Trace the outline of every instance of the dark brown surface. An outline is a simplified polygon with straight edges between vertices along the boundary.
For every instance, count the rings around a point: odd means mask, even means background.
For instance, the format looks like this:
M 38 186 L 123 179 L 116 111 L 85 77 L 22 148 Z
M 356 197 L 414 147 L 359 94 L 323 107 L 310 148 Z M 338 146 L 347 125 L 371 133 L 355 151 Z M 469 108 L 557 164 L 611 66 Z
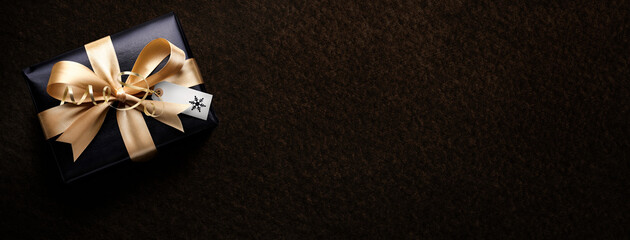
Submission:
M 147 1 L 89 3 L 82 1 L 44 4 L 10 1 L 1 8 L 3 53 L 0 86 L 1 161 L 0 170 L 0 238 L 71 239 L 130 238 L 330 238 L 469 237 L 492 238 L 621 238 L 629 236 L 629 85 L 629 2 L 571 1 L 560 3 L 454 1 L 375 3 L 368 1 L 325 3 L 295 3 L 232 1 L 160 4 L 147 7 Z M 178 14 L 200 67 L 221 123 L 213 133 L 198 137 L 167 152 L 155 161 L 114 169 L 76 185 L 62 186 L 46 145 L 20 69 L 171 11 Z M 179 149 L 183 157 L 174 157 Z

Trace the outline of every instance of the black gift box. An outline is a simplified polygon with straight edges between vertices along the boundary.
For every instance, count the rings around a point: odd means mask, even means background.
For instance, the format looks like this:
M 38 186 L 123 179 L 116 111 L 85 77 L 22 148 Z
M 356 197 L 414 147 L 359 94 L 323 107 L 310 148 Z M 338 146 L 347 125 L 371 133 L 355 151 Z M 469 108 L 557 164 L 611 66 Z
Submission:
M 68 183 L 106 168 L 126 162 L 130 160 L 118 127 L 115 115 L 115 109 L 110 109 L 99 132 L 78 159 L 74 163 L 70 144 L 56 141 L 57 136 L 48 140 L 60 171 L 64 182 Z M 187 59 L 193 57 L 179 22 L 174 13 L 170 13 L 116 34 L 110 35 L 115 49 L 121 71 L 131 70 L 139 53 L 147 43 L 157 38 L 164 38 L 184 51 Z M 91 68 L 84 46 L 78 48 L 39 64 L 24 69 L 23 72 L 32 95 L 37 113 L 59 105 L 59 101 L 49 96 L 46 91 L 47 85 L 53 65 L 60 61 L 67 60 L 77 62 Z M 185 132 L 181 132 L 148 116 L 143 116 L 158 151 L 167 145 L 186 138 L 193 134 L 216 127 L 219 122 L 211 105 L 209 116 L 206 121 L 180 114 L 180 119 L 184 127 Z M 205 86 L 201 84 L 190 88 L 205 92 Z M 197 61 L 199 65 L 203 65 L 204 61 Z

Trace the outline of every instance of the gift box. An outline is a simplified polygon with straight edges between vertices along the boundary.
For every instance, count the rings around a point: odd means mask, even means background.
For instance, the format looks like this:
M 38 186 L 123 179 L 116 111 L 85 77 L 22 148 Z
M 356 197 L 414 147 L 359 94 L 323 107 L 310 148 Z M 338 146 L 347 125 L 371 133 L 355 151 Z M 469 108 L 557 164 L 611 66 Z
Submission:
M 98 75 L 98 67 L 93 66 L 96 61 L 108 61 L 101 59 L 99 50 L 88 51 L 94 44 L 78 48 L 41 63 L 25 68 L 23 72 L 32 96 L 37 113 L 46 135 L 54 135 L 47 140 L 51 148 L 64 182 L 68 183 L 97 172 L 119 164 L 153 155 L 146 152 L 158 152 L 166 146 L 206 130 L 210 131 L 216 127 L 218 123 L 212 104 L 200 105 L 208 108 L 209 112 L 205 120 L 174 112 L 181 123 L 181 129 L 165 123 L 157 118 L 167 118 L 163 114 L 165 106 L 150 101 L 155 89 L 148 87 L 149 80 L 154 82 L 162 80 L 150 77 L 171 68 L 170 60 L 177 61 L 174 55 L 181 54 L 181 62 L 185 56 L 186 64 L 182 64 L 188 73 L 201 78 L 194 60 L 178 19 L 174 13 L 170 13 L 145 23 L 93 42 L 97 44 L 106 43 L 113 46 L 110 56 L 116 58 L 121 72 L 135 69 L 134 65 L 141 61 L 138 54 L 151 43 L 154 48 L 159 49 L 150 54 L 171 49 L 171 55 L 167 56 L 153 71 L 145 70 L 147 76 L 137 76 L 132 82 L 127 78 L 128 83 L 136 82 L 141 90 L 129 89 L 128 94 L 135 91 L 138 98 L 128 103 L 115 103 L 115 99 L 124 102 L 124 89 L 134 87 L 121 85 L 123 100 L 117 99 L 117 89 L 104 87 L 97 89 L 99 84 L 79 83 L 80 89 L 75 88 L 68 91 L 64 88 L 54 89 L 49 86 L 49 81 L 56 81 L 60 83 L 72 78 L 63 74 L 80 74 L 73 70 L 58 69 L 65 64 L 75 70 L 83 67 L 72 65 L 69 61 L 81 64 Z M 84 122 L 97 125 L 102 120 L 102 126 L 88 126 L 91 130 L 73 130 L 80 133 L 70 133 L 72 128 L 80 128 L 67 121 L 59 124 L 65 131 L 52 129 L 50 122 L 65 116 L 65 109 L 74 109 L 75 106 L 87 109 L 94 108 L 105 113 L 100 115 L 103 119 L 96 118 L 98 122 L 85 116 L 88 114 L 78 115 L 74 119 L 84 118 Z M 68 144 L 67 138 L 81 138 L 96 133 L 83 150 L 79 143 Z M 121 115 L 132 114 L 133 110 L 141 113 L 142 118 L 127 122 L 121 122 Z M 185 87 L 206 93 L 204 83 Z M 63 99 L 70 101 L 61 107 L 59 97 L 60 89 L 64 89 Z M 135 108 L 119 114 L 125 108 L 136 102 L 142 102 Z M 94 73 L 83 73 L 86 77 L 79 76 L 76 81 L 83 81 Z M 148 133 L 135 133 L 144 131 L 144 127 L 137 121 L 143 121 Z M 151 143 L 151 139 L 156 150 L 146 150 Z M 98 108 L 102 104 L 110 104 L 108 108 Z M 64 114 L 47 114 L 58 110 Z M 145 101 L 140 97 L 145 95 L 150 95 Z M 83 93 L 84 102 L 78 105 Z M 120 80 L 126 77 L 120 74 Z M 74 102 L 69 99 L 74 96 Z M 66 140 L 60 141 L 60 136 Z M 134 73 L 125 72 L 129 75 Z

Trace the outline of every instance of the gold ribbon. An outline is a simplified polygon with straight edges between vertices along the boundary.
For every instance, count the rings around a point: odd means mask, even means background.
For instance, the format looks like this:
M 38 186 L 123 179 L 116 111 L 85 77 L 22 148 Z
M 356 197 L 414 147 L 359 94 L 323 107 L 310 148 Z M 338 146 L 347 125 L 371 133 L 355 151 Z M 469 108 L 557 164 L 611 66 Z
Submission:
M 107 111 L 113 103 L 109 99 L 114 98 L 120 102 L 116 117 L 123 141 L 131 159 L 135 161 L 146 161 L 155 154 L 156 148 L 141 112 L 183 132 L 184 130 L 178 114 L 186 109 L 188 105 L 149 100 L 145 99 L 148 94 L 155 93 L 149 88 L 162 81 L 168 81 L 182 86 L 189 87 L 204 83 L 194 59 L 185 59 L 185 52 L 163 38 L 156 39 L 147 44 L 140 53 L 131 71 L 121 73 L 130 75 L 125 82 L 118 80 L 121 74 L 112 39 L 108 36 L 91 43 L 84 45 L 93 71 L 79 63 L 70 61 L 60 61 L 53 66 L 47 88 L 48 95 L 61 101 L 61 105 L 44 111 L 37 114 L 47 139 L 61 134 L 57 140 L 71 144 L 75 161 L 94 138 L 103 124 Z M 156 73 L 149 75 L 167 56 L 169 59 L 164 67 Z M 79 101 L 75 101 L 74 95 L 82 96 Z M 89 95 L 91 102 L 84 102 Z M 63 104 L 68 101 L 75 104 Z M 70 101 L 65 100 L 69 95 Z

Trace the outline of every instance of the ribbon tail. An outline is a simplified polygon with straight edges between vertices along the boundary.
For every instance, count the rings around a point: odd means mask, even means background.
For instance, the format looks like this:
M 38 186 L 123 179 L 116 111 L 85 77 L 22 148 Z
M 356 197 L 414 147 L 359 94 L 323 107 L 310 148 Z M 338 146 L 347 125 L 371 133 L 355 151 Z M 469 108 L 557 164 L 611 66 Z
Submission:
M 67 128 L 61 136 L 57 140 L 57 141 L 69 143 L 71 144 L 73 152 L 74 161 L 76 161 L 98 132 L 102 125 L 106 115 L 107 111 L 109 108 L 107 104 L 98 104 L 100 105 L 92 106 L 87 110 Z M 63 105 L 58 107 L 63 107 Z
M 132 110 L 130 111 L 117 111 L 117 120 L 123 141 L 126 148 L 132 161 L 146 161 L 153 157 L 157 151 L 148 128 L 141 112 Z
M 62 133 L 84 114 L 86 110 L 92 107 L 91 105 L 82 105 L 66 104 L 51 108 L 39 113 L 38 116 L 41 125 L 43 129 L 46 139 L 49 139 Z
M 186 110 L 190 106 L 186 104 L 182 104 L 167 102 L 149 100 L 145 100 L 143 103 L 144 108 L 150 110 L 147 112 L 153 112 L 153 108 L 155 108 L 155 116 L 153 116 L 155 119 L 180 131 L 184 132 L 183 124 L 178 116 L 178 114 Z

